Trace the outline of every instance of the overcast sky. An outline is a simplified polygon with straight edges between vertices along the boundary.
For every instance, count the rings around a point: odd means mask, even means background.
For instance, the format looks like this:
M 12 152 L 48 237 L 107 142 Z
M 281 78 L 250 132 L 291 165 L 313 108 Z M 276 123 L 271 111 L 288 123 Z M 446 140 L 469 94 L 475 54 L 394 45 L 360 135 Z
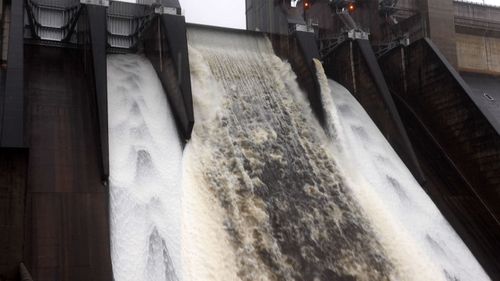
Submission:
M 180 0 L 181 5 L 185 13 L 186 18 L 188 22 L 236 28 L 244 29 L 246 28 L 245 13 L 245 0 L 217 0 L 213 1 L 201 0 Z M 485 0 L 484 2 L 487 4 L 500 6 L 500 0 Z M 471 0 L 471 2 L 476 2 L 483 3 L 483 0 Z

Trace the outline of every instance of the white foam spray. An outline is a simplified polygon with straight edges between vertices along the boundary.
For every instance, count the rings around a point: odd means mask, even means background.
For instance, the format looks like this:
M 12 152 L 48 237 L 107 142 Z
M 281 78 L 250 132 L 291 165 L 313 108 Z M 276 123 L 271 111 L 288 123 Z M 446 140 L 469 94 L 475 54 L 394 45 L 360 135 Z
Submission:
M 136 55 L 110 55 L 107 62 L 108 74 L 108 101 L 109 123 L 111 246 L 112 263 L 115 281 L 155 281 L 178 280 L 181 269 L 181 179 L 181 169 L 182 148 L 176 129 L 173 117 L 161 84 L 151 64 L 146 58 Z
M 199 160 L 207 158 L 211 151 L 203 149 L 208 140 L 200 136 L 205 130 L 211 130 L 209 125 L 217 119 L 220 113 L 222 88 L 215 80 L 208 66 L 199 52 L 190 47 L 189 50 L 191 75 L 195 120 L 192 136 L 184 151 L 183 162 L 183 188 L 184 192 L 183 201 L 184 205 L 183 216 L 182 240 L 183 272 L 182 276 L 184 281 L 193 281 L 202 280 L 206 281 L 227 280 L 238 281 L 236 258 L 224 225 L 224 211 L 212 191 L 208 188 L 203 173 L 203 167 Z M 217 163 L 210 163 L 217 166 Z
M 191 76 L 196 121 L 192 137 L 183 154 L 171 113 L 160 83 L 153 68 L 145 58 L 137 55 L 116 55 L 108 57 L 111 221 L 111 237 L 113 270 L 116 281 L 139 280 L 227 281 L 248 280 L 332 280 L 344 278 L 350 280 L 439 280 L 448 281 L 489 280 L 477 262 L 400 160 L 362 108 L 343 87 L 325 78 L 322 68 L 318 65 L 323 98 L 328 120 L 328 135 L 324 134 L 314 117 L 289 65 L 275 56 L 269 42 L 262 37 L 216 31 L 209 32 L 189 30 Z
M 311 113 L 310 107 L 299 88 L 291 67 L 276 56 L 269 41 L 261 35 L 246 34 L 191 28 L 188 32 L 192 84 L 196 123 L 184 157 L 184 180 L 183 267 L 185 280 L 364 280 L 369 281 L 398 279 L 366 220 L 339 176 L 325 134 Z M 186 204 L 192 198 L 193 204 Z
M 448 281 L 489 280 L 483 269 L 434 204 L 418 183 L 362 107 L 348 91 L 335 81 L 327 80 L 320 63 L 315 61 L 322 90 L 322 97 L 328 121 L 329 130 L 338 156 L 336 159 L 350 186 L 373 225 L 404 280 L 444 280 Z

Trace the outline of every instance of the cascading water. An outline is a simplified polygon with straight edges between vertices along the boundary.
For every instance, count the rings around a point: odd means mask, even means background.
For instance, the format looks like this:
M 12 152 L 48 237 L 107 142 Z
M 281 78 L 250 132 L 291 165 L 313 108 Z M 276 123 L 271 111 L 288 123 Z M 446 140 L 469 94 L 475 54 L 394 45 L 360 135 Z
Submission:
M 362 107 L 346 89 L 334 81 L 327 81 L 320 63 L 316 62 L 322 88 L 322 99 L 327 113 L 330 134 L 335 145 L 336 159 L 357 198 L 374 224 L 385 247 L 397 257 L 397 266 L 406 271 L 405 276 L 414 276 L 416 280 L 445 280 L 449 281 L 490 280 L 482 268 L 412 175 Z
M 206 203 L 201 208 L 217 204 L 213 217 L 198 219 L 195 215 L 187 216 L 189 224 L 184 229 L 190 231 L 189 225 L 209 224 L 208 228 L 220 227 L 225 234 L 218 239 L 209 239 L 214 245 L 191 245 L 185 248 L 184 256 L 186 260 L 195 255 L 207 255 L 198 258 L 196 263 L 185 267 L 187 280 L 398 280 L 398 273 L 376 237 L 368 221 L 339 174 L 325 135 L 312 117 L 299 89 L 290 66 L 276 57 L 268 40 L 262 36 L 256 36 L 190 29 L 188 33 L 196 118 L 192 139 L 188 145 L 185 163 L 188 167 L 185 177 L 190 178 L 184 185 L 185 192 L 210 193 L 204 196 Z M 210 252 L 197 252 L 201 248 L 217 248 L 230 247 L 223 254 L 233 258 L 231 265 Z M 207 233 L 191 232 L 182 238 L 205 243 L 200 237 Z M 221 266 L 219 262 L 226 263 L 228 279 L 222 279 L 217 275 L 223 270 L 211 271 Z
M 262 36 L 192 27 L 188 30 L 192 86 L 196 121 L 191 139 L 183 154 L 171 113 L 160 83 L 151 65 L 145 58 L 135 55 L 117 55 L 108 57 L 111 220 L 112 259 L 115 280 L 182 280 L 187 281 L 234 280 L 357 280 L 366 281 L 389 280 L 437 280 L 450 281 L 489 280 L 483 270 L 410 174 L 361 107 L 348 92 L 333 81 L 329 83 L 319 67 L 328 126 L 326 134 L 315 119 L 289 65 L 276 57 L 268 40 Z
M 184 161 L 185 192 L 196 193 L 202 204 L 193 206 L 186 217 L 189 224 L 185 225 L 183 239 L 193 241 L 183 249 L 183 259 L 188 260 L 197 255 L 196 262 L 184 268 L 185 280 L 439 280 L 448 281 L 489 280 L 483 270 L 409 172 L 359 104 L 355 102 L 350 94 L 332 81 L 329 87 L 323 75 L 323 92 L 329 127 L 326 134 L 315 121 L 288 65 L 275 56 L 269 43 L 264 37 L 191 29 L 189 33 L 190 53 L 196 120 L 192 141 L 187 148 Z M 209 232 L 190 231 L 190 225 L 199 225 L 200 229 L 211 230 L 218 234 L 205 241 L 199 238 Z M 205 248 L 220 249 L 218 253 L 198 250 Z M 207 213 L 212 213 L 200 219 L 195 214 Z
M 108 57 L 108 100 L 109 122 L 110 172 L 111 250 L 114 277 L 115 281 L 133 281 L 144 280 L 153 281 L 178 280 L 181 264 L 180 256 L 181 230 L 181 171 L 182 147 L 178 138 L 173 118 L 161 85 L 153 68 L 146 58 L 135 55 L 113 55 Z

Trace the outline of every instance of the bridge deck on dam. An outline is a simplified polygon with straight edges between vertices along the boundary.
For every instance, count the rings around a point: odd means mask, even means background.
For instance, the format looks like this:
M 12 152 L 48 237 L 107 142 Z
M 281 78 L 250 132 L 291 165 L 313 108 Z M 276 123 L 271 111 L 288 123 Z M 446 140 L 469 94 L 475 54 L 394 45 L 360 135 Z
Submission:
M 33 46 L 25 45 L 25 92 L 28 102 L 26 106 L 27 134 L 30 149 L 29 160 L 25 226 L 24 259 L 35 280 L 112 280 L 109 240 L 108 201 L 107 188 L 102 184 L 99 169 L 98 131 L 95 113 L 95 100 L 92 89 L 86 84 L 81 50 Z

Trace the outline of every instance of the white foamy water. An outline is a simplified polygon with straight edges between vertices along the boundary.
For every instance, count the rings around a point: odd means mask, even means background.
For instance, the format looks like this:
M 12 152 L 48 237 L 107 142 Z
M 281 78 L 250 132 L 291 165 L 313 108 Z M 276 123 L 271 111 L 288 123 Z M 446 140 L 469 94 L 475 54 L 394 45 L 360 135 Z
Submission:
M 341 85 L 331 80 L 327 81 L 321 66 L 317 64 L 322 83 L 323 99 L 328 118 L 329 128 L 338 157 L 336 159 L 351 188 L 373 223 L 377 233 L 405 280 L 418 280 L 473 281 L 490 280 L 480 265 L 425 192 L 412 175 L 356 99 Z
M 184 172 L 183 271 L 184 280 L 359 280 L 367 281 L 386 280 L 400 280 L 364 215 L 340 177 L 326 136 L 312 114 L 308 104 L 297 84 L 295 75 L 288 64 L 276 56 L 269 41 L 263 36 L 192 28 L 188 30 L 195 116 L 196 120 L 191 141 L 187 146 L 184 158 Z
M 181 269 L 181 199 L 182 195 L 181 182 L 181 171 L 182 147 L 176 130 L 175 123 L 160 82 L 152 66 L 146 58 L 136 55 L 110 55 L 107 62 L 108 77 L 109 146 L 110 150 L 110 181 L 111 249 L 114 281 L 155 281 L 178 280 Z
M 328 82 L 319 66 L 322 93 L 328 119 L 327 135 L 316 121 L 289 65 L 275 56 L 269 41 L 262 36 L 191 28 L 188 32 L 193 97 L 196 121 L 191 140 L 183 152 L 165 94 L 153 68 L 146 58 L 135 55 L 114 55 L 108 57 L 108 100 L 109 106 L 111 249 L 115 281 L 148 281 L 181 280 L 185 281 L 334 280 L 387 281 L 391 280 L 474 281 L 489 280 L 478 263 L 409 172 L 363 109 L 345 89 L 333 81 Z

